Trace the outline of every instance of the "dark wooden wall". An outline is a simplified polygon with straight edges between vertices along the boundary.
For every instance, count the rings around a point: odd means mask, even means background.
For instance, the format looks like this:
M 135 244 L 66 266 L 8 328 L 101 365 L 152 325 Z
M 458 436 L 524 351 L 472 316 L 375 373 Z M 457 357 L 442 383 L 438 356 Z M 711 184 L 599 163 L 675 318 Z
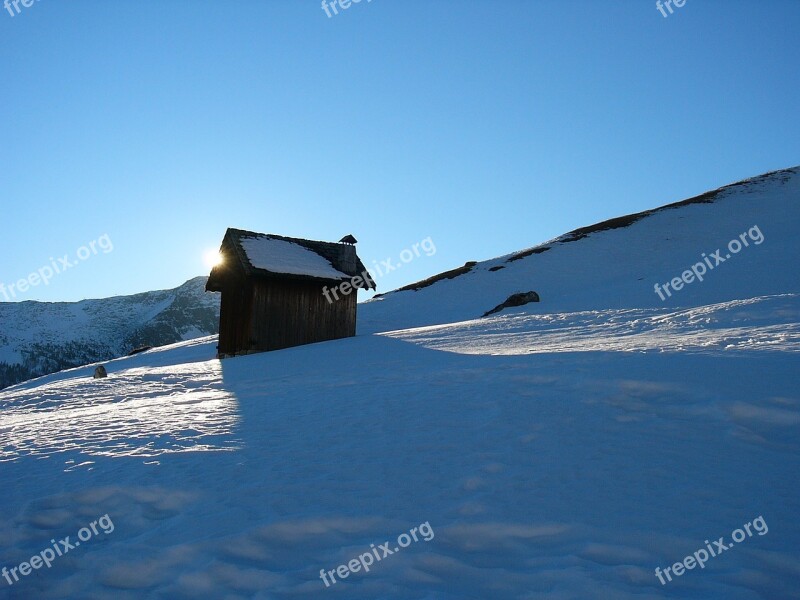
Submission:
M 231 277 L 226 279 L 222 293 L 220 311 L 220 326 L 218 352 L 222 354 L 236 354 L 247 349 L 251 321 L 252 291 L 252 285 L 243 277 Z
M 252 283 L 252 323 L 250 329 L 250 341 L 252 350 L 272 350 L 316 342 L 354 336 L 356 327 L 356 292 L 328 303 L 322 292 L 323 286 L 315 283 L 286 280 L 259 280 Z
M 357 295 L 355 291 L 329 303 L 323 294 L 321 284 L 300 281 L 264 279 L 253 280 L 238 276 L 232 277 L 225 282 L 222 293 L 220 321 L 219 354 L 230 355 L 278 349 L 355 335 Z

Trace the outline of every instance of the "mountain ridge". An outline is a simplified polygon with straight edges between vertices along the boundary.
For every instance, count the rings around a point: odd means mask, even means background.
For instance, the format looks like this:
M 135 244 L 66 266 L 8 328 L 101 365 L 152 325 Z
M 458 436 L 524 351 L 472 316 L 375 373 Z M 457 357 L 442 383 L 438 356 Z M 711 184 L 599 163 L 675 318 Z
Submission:
M 90 299 L 77 302 L 38 302 L 0 303 L 0 389 L 36 377 L 90 363 L 117 358 L 143 346 L 159 346 L 216 333 L 219 314 L 219 298 L 204 291 L 206 277 L 196 277 L 175 288 L 100 299 Z

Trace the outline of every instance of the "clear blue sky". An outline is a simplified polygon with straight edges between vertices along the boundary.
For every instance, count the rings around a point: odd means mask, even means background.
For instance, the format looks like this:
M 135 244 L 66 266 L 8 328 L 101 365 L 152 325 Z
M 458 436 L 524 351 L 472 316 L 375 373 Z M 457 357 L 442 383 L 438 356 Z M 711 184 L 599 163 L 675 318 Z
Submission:
M 664 19 L 652 1 L 524 1 L 364 0 L 328 19 L 318 0 L 252 1 L 39 0 L 15 16 L 0 11 L 0 89 L 2 93 L 0 192 L 0 283 L 10 284 L 107 233 L 114 247 L 17 296 L 17 300 L 74 300 L 173 287 L 206 271 L 202 253 L 218 246 L 227 226 L 333 241 L 347 233 L 356 234 L 364 263 L 390 258 L 430 235 L 437 255 L 417 259 L 378 281 L 381 292 L 459 265 L 528 247 L 580 226 L 671 202 L 762 172 L 800 164 L 800 3 L 796 0 L 710 2 L 691 0 Z

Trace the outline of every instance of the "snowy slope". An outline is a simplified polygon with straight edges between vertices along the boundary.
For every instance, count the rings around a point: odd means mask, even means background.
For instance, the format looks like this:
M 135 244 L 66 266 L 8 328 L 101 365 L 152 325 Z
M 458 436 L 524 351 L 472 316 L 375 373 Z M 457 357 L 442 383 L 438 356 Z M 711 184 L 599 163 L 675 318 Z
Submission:
M 157 346 L 207 335 L 218 331 L 219 297 L 204 292 L 206 277 L 197 277 L 172 290 L 156 291 L 133 295 L 71 303 L 52 303 L 34 302 L 0 303 L 0 388 L 33 377 L 75 366 L 116 357 L 143 346 Z
M 545 313 L 613 308 L 690 307 L 737 299 L 800 291 L 800 271 L 793 239 L 800 230 L 800 166 L 740 182 L 697 197 L 691 204 L 655 211 L 625 227 L 595 232 L 582 237 L 574 232 L 520 253 L 537 252 L 520 259 L 512 255 L 477 263 L 467 274 L 441 281 L 422 289 L 387 293 L 359 306 L 359 332 L 363 333 L 452 322 L 477 318 L 507 299 L 513 292 L 537 291 L 542 302 L 528 307 L 529 312 Z M 709 271 L 702 282 L 695 281 L 663 301 L 654 290 L 654 284 L 670 281 L 720 248 L 723 260 L 728 252 L 725 245 L 757 226 L 764 239 L 758 246 L 747 236 L 749 245 Z
M 108 362 L 109 379 L 94 381 L 88 365 L 0 391 L 0 535 L 0 564 L 10 568 L 107 513 L 115 526 L 10 586 L 0 579 L 0 598 L 320 598 L 421 600 L 571 598 L 794 598 L 800 588 L 800 483 L 800 397 L 796 388 L 800 354 L 800 295 L 793 274 L 776 265 L 794 264 L 800 253 L 796 236 L 780 234 L 773 206 L 782 206 L 784 222 L 797 223 L 796 181 L 765 185 L 751 200 L 763 208 L 734 221 L 727 200 L 663 211 L 681 219 L 682 229 L 656 230 L 653 214 L 625 228 L 599 232 L 508 264 L 501 259 L 477 265 L 473 272 L 414 292 L 399 292 L 360 306 L 360 316 L 385 332 L 218 362 L 213 336 Z M 652 301 L 652 282 L 624 275 L 663 261 L 662 279 L 680 274 L 688 261 L 754 225 L 762 225 L 765 243 L 744 250 L 675 302 Z M 663 586 L 654 574 L 679 560 L 760 517 L 768 527 Z M 394 551 L 399 535 L 428 522 L 434 533 L 327 588 L 319 576 L 386 542 Z M 475 320 L 513 292 L 539 290 L 543 301 Z M 660 238 L 686 236 L 664 256 L 644 258 L 644 227 Z M 581 279 L 600 272 L 609 287 L 580 295 Z M 498 287 L 495 277 L 513 269 L 524 279 Z M 600 245 L 629 250 L 612 262 L 598 252 Z M 727 281 L 727 266 L 748 280 Z M 544 274 L 532 284 L 526 274 Z

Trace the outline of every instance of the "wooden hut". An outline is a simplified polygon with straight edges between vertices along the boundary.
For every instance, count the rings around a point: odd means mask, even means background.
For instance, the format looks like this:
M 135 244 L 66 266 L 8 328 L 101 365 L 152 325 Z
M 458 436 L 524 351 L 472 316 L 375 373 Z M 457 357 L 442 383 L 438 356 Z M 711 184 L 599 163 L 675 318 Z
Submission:
M 221 263 L 213 268 L 206 285 L 206 291 L 221 292 L 221 304 L 218 355 L 222 357 L 246 354 L 353 336 L 356 330 L 357 289 L 376 289 L 375 283 L 358 257 L 353 244 L 316 241 L 231 229 L 227 230 L 221 246 Z

